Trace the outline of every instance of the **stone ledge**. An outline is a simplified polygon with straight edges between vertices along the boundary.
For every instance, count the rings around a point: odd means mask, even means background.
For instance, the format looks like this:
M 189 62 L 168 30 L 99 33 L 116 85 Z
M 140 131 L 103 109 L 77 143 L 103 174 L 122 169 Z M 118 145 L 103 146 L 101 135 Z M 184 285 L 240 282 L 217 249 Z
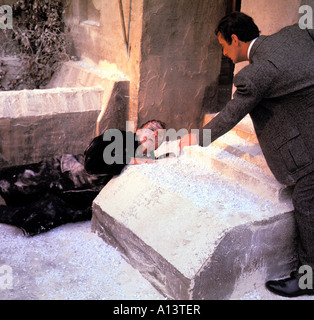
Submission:
M 205 159 L 203 158 L 204 151 L 196 151 L 192 153 L 192 157 L 198 157 L 200 161 L 207 163 L 223 175 L 228 178 L 241 183 L 243 187 L 252 190 L 262 196 L 275 201 L 284 202 L 290 201 L 292 191 L 293 187 L 280 184 L 275 178 L 269 168 L 261 149 L 254 131 L 251 120 L 248 115 L 240 123 L 227 133 L 212 143 Z M 216 114 L 206 114 L 204 118 L 204 125 L 213 119 Z
M 0 111 L 0 119 L 15 119 L 19 118 L 47 116 L 64 113 L 74 113 L 92 111 L 99 111 L 101 108 L 101 99 L 103 92 L 102 88 L 89 87 L 85 88 L 61 88 L 33 90 L 10 91 L 0 92 L 0 104 L 3 106 Z
M 108 128 L 115 128 L 125 130 L 126 117 L 129 100 L 129 81 L 123 74 L 115 70 L 114 72 L 98 68 L 82 61 L 68 62 L 63 65 L 60 71 L 56 73 L 46 89 L 38 90 L 32 90 L 12 91 L 0 93 L 0 103 L 4 106 L 0 112 L 0 166 L 20 165 L 40 161 L 64 153 L 82 153 L 93 138 Z
M 27 164 L 40 161 L 47 158 L 61 155 L 63 153 L 72 153 L 77 154 L 83 152 L 94 136 L 93 130 L 102 107 L 101 105 L 102 89 L 98 88 L 61 88 L 57 89 L 33 90 L 12 91 L 0 93 L 0 103 L 3 107 L 0 112 L 0 167 Z
M 184 152 L 190 157 L 212 169 L 218 172 L 227 178 L 242 185 L 242 187 L 255 193 L 263 197 L 276 202 L 287 203 L 290 210 L 294 210 L 291 203 L 291 196 L 292 188 L 281 184 L 276 180 L 269 168 L 258 143 L 246 140 L 238 136 L 234 131 L 230 131 L 212 143 L 209 147 L 203 148 L 197 146 L 184 148 Z
M 259 141 L 258 140 L 255 133 L 252 121 L 249 115 L 246 115 L 231 131 L 233 132 L 243 139 L 244 139 L 249 142 L 253 143 L 257 143 Z M 208 113 L 204 115 L 203 126 L 204 126 L 212 120 L 216 115 L 217 114 L 212 113 Z
M 87 87 L 96 86 L 103 87 L 103 84 L 110 82 L 129 82 L 128 78 L 121 72 L 117 70 L 113 70 L 113 67 L 109 66 L 104 66 L 104 68 L 100 68 L 86 61 L 71 61 L 63 64 L 62 67 L 54 76 L 47 87 L 47 88 L 64 87 Z
M 240 158 L 229 152 L 213 146 L 210 146 L 206 151 L 195 148 L 192 153 L 188 150 L 185 150 L 190 157 L 195 159 L 199 162 L 209 167 L 235 183 L 240 184 L 242 188 L 246 189 L 264 198 L 277 202 L 285 204 L 289 210 L 292 210 L 292 204 L 290 199 L 291 195 L 291 188 L 288 187 L 281 184 L 271 175 L 266 174 L 264 170 L 250 162 Z

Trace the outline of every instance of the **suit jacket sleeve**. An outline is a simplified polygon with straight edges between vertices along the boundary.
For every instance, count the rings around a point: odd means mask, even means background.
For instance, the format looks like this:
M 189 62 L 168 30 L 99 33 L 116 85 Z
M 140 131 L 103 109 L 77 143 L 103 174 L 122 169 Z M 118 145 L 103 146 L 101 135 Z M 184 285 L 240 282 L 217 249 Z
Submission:
M 237 89 L 233 98 L 213 120 L 203 127 L 203 129 L 211 129 L 211 138 L 209 142 L 203 135 L 203 130 L 200 130 L 200 137 L 199 144 L 202 146 L 208 146 L 210 142 L 212 142 L 230 130 L 258 105 L 263 98 L 267 96 L 272 84 L 276 77 L 278 71 L 274 65 L 271 62 L 267 61 L 258 67 L 250 65 L 241 70 L 235 77 L 234 82 Z

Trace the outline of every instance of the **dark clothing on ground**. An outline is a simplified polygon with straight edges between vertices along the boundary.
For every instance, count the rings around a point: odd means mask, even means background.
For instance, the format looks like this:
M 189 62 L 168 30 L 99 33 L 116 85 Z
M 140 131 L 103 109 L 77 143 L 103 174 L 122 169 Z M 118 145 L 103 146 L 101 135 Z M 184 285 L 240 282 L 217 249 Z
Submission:
M 94 138 L 86 150 L 84 156 L 67 154 L 34 164 L 7 168 L 0 170 L 0 194 L 6 202 L 7 206 L 0 206 L 0 223 L 10 224 L 21 228 L 25 235 L 32 236 L 52 229 L 65 223 L 91 220 L 92 212 L 91 207 L 94 199 L 105 185 L 109 182 L 112 177 L 121 173 L 130 157 L 134 157 L 134 153 L 138 145 L 134 133 L 121 131 L 124 143 L 123 147 L 112 150 L 115 155 L 120 154 L 123 159 L 122 163 L 105 164 L 103 156 L 104 150 L 115 140 L 103 141 L 103 135 Z
M 0 193 L 6 202 L 7 206 L 0 206 L 0 223 L 10 224 L 18 227 L 23 230 L 25 235 L 32 236 L 52 229 L 65 223 L 89 220 L 92 214 L 91 209 L 91 205 L 94 199 L 106 183 L 113 177 L 109 175 L 93 176 L 89 175 L 83 170 L 81 172 L 70 171 L 62 172 L 61 167 L 62 158 L 55 158 L 35 164 L 13 167 L 0 170 Z M 77 161 L 81 168 L 84 169 L 83 165 Z M 71 155 L 66 155 L 73 157 L 73 162 L 77 160 Z

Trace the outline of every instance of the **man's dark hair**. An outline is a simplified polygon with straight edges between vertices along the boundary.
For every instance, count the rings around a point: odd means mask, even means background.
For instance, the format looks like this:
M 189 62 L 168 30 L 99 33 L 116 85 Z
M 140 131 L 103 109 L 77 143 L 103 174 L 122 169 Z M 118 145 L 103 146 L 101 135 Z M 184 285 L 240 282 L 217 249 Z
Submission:
M 249 42 L 253 40 L 259 36 L 260 32 L 258 28 L 253 19 L 249 16 L 243 13 L 239 12 L 234 12 L 226 16 L 221 19 L 215 31 L 215 34 L 221 33 L 224 38 L 228 44 L 232 44 L 232 37 L 231 39 L 232 34 L 236 34 L 240 41 Z
M 150 120 L 144 123 L 140 126 L 139 125 L 139 129 L 143 129 L 143 128 L 147 127 L 153 131 L 155 130 L 162 129 L 166 129 L 166 124 L 163 122 L 159 120 L 157 120 L 153 119 L 155 120 Z

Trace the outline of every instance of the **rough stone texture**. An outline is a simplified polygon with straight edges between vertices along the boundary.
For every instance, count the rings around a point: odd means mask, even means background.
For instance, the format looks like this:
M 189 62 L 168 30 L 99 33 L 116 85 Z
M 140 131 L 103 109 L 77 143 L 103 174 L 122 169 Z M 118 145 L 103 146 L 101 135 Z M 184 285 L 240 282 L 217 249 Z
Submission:
M 268 166 L 259 144 L 256 136 L 245 123 L 240 123 L 229 132 L 212 143 L 210 149 L 191 149 L 193 152 L 188 151 L 191 148 L 185 148 L 192 158 L 196 158 L 199 162 L 207 164 L 220 173 L 233 181 L 237 181 L 246 189 L 251 190 L 263 197 L 278 202 L 282 202 L 290 199 L 293 186 L 286 186 L 279 183 L 275 178 Z M 204 125 L 215 116 L 208 113 L 204 119 Z M 210 153 L 205 151 L 210 150 Z
M 269 279 L 279 278 L 290 273 L 289 272 L 297 267 L 296 260 L 294 238 L 295 238 L 294 221 L 293 212 L 277 215 L 272 218 L 243 225 L 234 228 L 227 233 L 216 248 L 210 259 L 202 267 L 194 278 L 193 299 L 213 299 L 217 300 L 229 298 L 242 278 L 246 277 L 257 272 L 264 276 L 264 282 Z
M 238 182 L 225 178 L 212 168 L 209 162 L 200 161 L 199 155 L 193 156 L 194 152 L 207 152 L 206 157 L 210 156 L 209 150 L 216 147 L 203 148 L 193 147 L 199 150 L 184 150 L 185 154 L 176 159 L 161 161 L 152 165 L 130 166 L 118 177 L 110 181 L 95 200 L 93 206 L 93 228 L 105 241 L 118 249 L 126 260 L 143 274 L 158 290 L 171 299 L 229 299 L 241 279 L 258 271 L 267 278 L 282 276 L 290 271 L 295 265 L 294 222 L 290 200 L 281 201 L 270 200 L 254 193 L 254 189 L 250 191 L 243 187 L 244 179 Z M 234 163 L 227 157 L 227 161 L 231 167 Z
M 232 181 L 235 181 L 241 184 L 243 188 L 250 190 L 262 197 L 277 202 L 283 202 L 290 198 L 291 194 L 291 187 L 280 184 L 274 177 L 268 166 L 258 143 L 249 143 L 232 133 L 228 133 L 223 137 L 217 140 L 212 144 L 210 149 L 188 148 L 185 150 L 193 158 L 199 162 L 207 165 Z
M 4 77 L 1 82 L 1 86 L 5 89 L 3 90 L 8 90 L 10 82 L 16 79 L 18 74 L 20 74 L 23 69 L 23 61 L 19 58 L 12 56 L 3 56 L 5 57 L 0 57 L 0 65 L 2 65 L 1 69 L 5 70 L 6 73 Z M 1 42 L 5 40 L 6 39 L 2 40 L 1 38 L 4 37 L 0 31 L 0 40 Z
M 5 166 L 25 164 L 35 162 L 67 152 L 76 154 L 84 152 L 85 148 L 95 136 L 110 128 L 125 130 L 129 103 L 129 80 L 122 73 L 115 70 L 105 70 L 97 68 L 84 61 L 64 63 L 60 71 L 56 73 L 45 90 L 29 90 L 5 92 L 0 93 L 0 102 L 3 107 L 0 113 L 0 165 Z
M 139 118 L 141 122 L 150 118 L 159 118 L 167 123 L 169 128 L 182 129 L 199 128 L 203 115 L 203 100 L 213 100 L 217 98 L 217 87 L 221 58 L 221 49 L 214 33 L 215 26 L 219 19 L 224 15 L 225 9 L 224 1 L 183 0 L 165 1 L 156 0 L 152 1 L 144 1 L 142 49 L 142 59 L 140 68 L 141 84 L 139 91 Z
M 132 1 L 130 39 L 130 55 L 128 56 L 126 52 L 126 46 L 123 35 L 122 22 L 119 9 L 119 1 L 105 0 L 99 1 L 72 1 L 65 15 L 65 21 L 70 31 L 70 35 L 73 40 L 73 54 L 93 65 L 99 70 L 118 71 L 126 75 L 130 82 L 128 96 L 130 96 L 127 118 L 137 124 L 138 110 L 138 92 L 140 84 L 140 76 L 141 46 L 142 28 L 143 0 Z M 123 5 L 126 28 L 128 31 L 129 5 L 129 1 L 123 1 Z M 98 16 L 88 14 L 91 12 L 98 12 Z M 84 3 L 88 5 L 88 8 L 84 7 Z
M 76 154 L 83 152 L 94 135 L 96 121 L 101 109 L 101 104 L 102 90 L 98 88 L 61 88 L 57 89 L 35 90 L 29 90 L 5 92 L 0 92 L 0 104 L 2 108 L 0 112 L 0 161 L 1 167 L 6 166 L 18 165 L 36 162 L 48 157 L 52 157 L 67 152 Z
M 85 61 L 79 61 L 77 62 L 69 62 L 64 64 L 59 72 L 55 74 L 52 80 L 47 87 L 49 88 L 64 87 L 97 87 L 102 89 L 101 104 L 101 111 L 97 119 L 97 130 L 94 130 L 95 136 L 110 128 L 125 130 L 125 125 L 127 118 L 129 103 L 129 81 L 124 74 L 116 70 L 104 69 L 100 69 Z
M 203 115 L 203 101 L 206 97 L 207 104 L 217 99 L 217 83 L 220 70 L 221 49 L 213 31 L 219 18 L 223 16 L 226 8 L 225 1 L 190 0 L 156 0 L 150 1 L 142 0 L 132 1 L 130 32 L 130 54 L 127 56 L 118 1 L 104 0 L 95 5 L 95 1 L 88 1 L 90 12 L 98 11 L 98 16 L 90 14 L 82 4 L 86 1 L 73 1 L 66 14 L 66 22 L 69 27 L 74 46 L 74 51 L 77 56 L 88 61 L 101 70 L 118 70 L 124 73 L 130 81 L 130 98 L 127 119 L 140 124 L 153 118 L 157 118 L 167 123 L 169 128 L 199 128 Z M 123 1 L 124 18 L 127 32 L 129 21 L 129 1 Z
M 35 90 L 25 90 L 19 91 L 1 92 L 0 98 L 0 102 L 2 106 L 1 114 L 1 118 L 14 119 L 22 117 L 30 117 L 54 115 L 60 113 L 73 113 L 99 110 L 102 92 L 101 88 L 55 88 L 57 89 Z

